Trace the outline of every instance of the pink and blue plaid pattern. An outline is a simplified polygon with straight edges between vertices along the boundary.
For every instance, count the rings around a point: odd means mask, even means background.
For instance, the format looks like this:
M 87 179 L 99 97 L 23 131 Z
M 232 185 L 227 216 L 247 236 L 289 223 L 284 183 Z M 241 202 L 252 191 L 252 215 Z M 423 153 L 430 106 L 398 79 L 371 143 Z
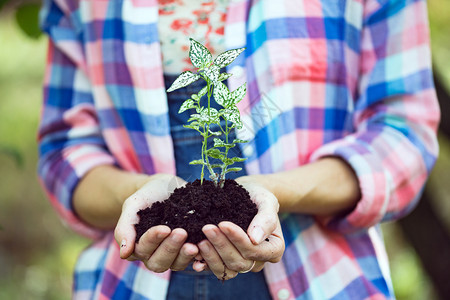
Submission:
M 349 214 L 331 218 L 316 218 L 307 215 L 291 214 L 280 215 L 286 242 L 286 251 L 280 264 L 267 264 L 264 271 L 274 299 L 384 299 L 393 297 L 383 242 L 377 223 L 402 217 L 413 208 L 437 156 L 436 128 L 439 121 L 439 110 L 432 82 L 426 2 L 410 0 L 358 0 L 336 1 L 304 0 L 293 1 L 239 0 L 230 2 L 225 33 L 227 48 L 248 47 L 230 69 L 229 85 L 233 89 L 247 80 L 249 92 L 240 105 L 245 127 L 237 136 L 252 141 L 242 150 L 248 158 L 246 167 L 249 174 L 275 172 L 294 168 L 329 155 L 342 157 L 356 171 L 363 197 Z M 126 170 L 150 174 L 175 172 L 157 26 L 159 5 L 156 0 L 87 1 L 65 0 L 47 0 L 41 12 L 42 29 L 50 36 L 44 93 L 44 104 L 39 132 L 40 154 L 39 175 L 52 203 L 65 222 L 77 232 L 95 239 L 95 243 L 81 254 L 76 267 L 74 282 L 74 299 L 164 299 L 171 272 L 159 274 L 150 272 L 140 263 L 120 260 L 112 232 L 99 231 L 84 224 L 74 213 L 71 203 L 73 190 L 83 175 L 98 164 L 115 164 Z

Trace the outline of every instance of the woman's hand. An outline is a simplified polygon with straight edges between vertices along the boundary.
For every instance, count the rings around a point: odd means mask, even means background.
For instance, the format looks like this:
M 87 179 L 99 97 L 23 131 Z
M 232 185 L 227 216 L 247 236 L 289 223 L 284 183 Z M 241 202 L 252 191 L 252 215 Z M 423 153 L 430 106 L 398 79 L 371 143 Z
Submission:
M 208 240 L 201 241 L 198 245 L 201 255 L 210 270 L 221 280 L 227 280 L 235 277 L 239 272 L 244 273 L 248 271 L 258 272 L 263 268 L 265 262 L 276 262 L 280 261 L 285 249 L 284 241 L 278 215 L 279 204 L 275 196 L 269 191 L 261 185 L 252 180 L 247 176 L 236 179 L 249 193 L 251 198 L 258 207 L 258 212 L 249 226 L 247 233 L 243 231 L 240 227 L 230 222 L 221 222 L 218 226 L 212 225 L 207 225 L 203 227 L 203 231 Z M 199 262 L 194 262 L 194 269 L 201 270 L 204 266 Z
M 198 248 L 195 244 L 184 243 L 187 237 L 187 233 L 184 229 L 178 228 L 171 231 L 169 227 L 161 225 L 150 228 L 146 233 L 145 232 L 137 243 L 136 239 L 136 232 L 133 224 L 139 223 L 138 211 L 147 207 L 150 207 L 153 203 L 167 199 L 172 191 L 176 188 L 187 183 L 180 178 L 172 175 L 158 174 L 149 177 L 149 181 L 133 194 L 126 199 L 122 207 L 122 212 L 115 230 L 115 238 L 120 247 L 120 258 L 130 260 L 141 260 L 149 270 L 156 272 L 163 272 L 169 269 L 176 270 L 184 270 L 188 265 L 199 252 Z

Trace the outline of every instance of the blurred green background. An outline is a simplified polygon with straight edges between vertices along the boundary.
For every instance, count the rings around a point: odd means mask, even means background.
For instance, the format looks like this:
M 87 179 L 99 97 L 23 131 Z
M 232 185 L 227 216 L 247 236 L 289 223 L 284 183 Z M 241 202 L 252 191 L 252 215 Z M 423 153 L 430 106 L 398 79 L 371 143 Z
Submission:
M 25 1 L 10 1 L 9 6 L 0 11 L 0 221 L 0 299 L 70 299 L 73 266 L 79 253 L 89 242 L 73 233 L 63 226 L 45 198 L 38 182 L 36 174 L 37 151 L 36 136 L 42 96 L 41 87 L 45 61 L 47 39 L 43 36 L 37 37 L 37 33 L 31 29 L 26 36 L 24 29 L 29 28 L 29 23 L 33 23 L 33 7 L 18 13 L 18 6 Z M 389 255 L 395 293 L 398 299 L 437 299 L 432 283 L 424 271 L 417 254 L 402 235 L 397 222 L 383 225 Z M 450 86 L 450 1 L 440 0 L 428 0 L 433 56 L 437 72 L 441 75 L 446 86 Z M 441 137 L 441 155 L 429 182 L 437 196 L 433 204 L 449 230 L 450 227 L 450 188 L 448 182 L 450 166 L 450 144 L 445 137 Z M 0 9 L 5 0 L 0 0 Z

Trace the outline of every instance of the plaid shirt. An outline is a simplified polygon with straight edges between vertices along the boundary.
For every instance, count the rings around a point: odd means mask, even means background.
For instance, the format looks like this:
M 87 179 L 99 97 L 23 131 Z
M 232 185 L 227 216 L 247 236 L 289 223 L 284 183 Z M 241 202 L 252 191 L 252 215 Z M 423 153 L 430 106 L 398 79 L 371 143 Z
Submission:
M 437 156 L 436 130 L 439 119 L 439 110 L 432 81 L 426 4 L 422 1 L 406 0 L 358 0 L 336 1 L 302 0 L 259 1 L 237 0 L 230 3 L 226 24 L 225 37 L 228 48 L 248 47 L 228 70 L 235 75 L 228 80 L 231 90 L 247 80 L 249 93 L 240 104 L 244 126 L 237 136 L 252 141 L 242 149 L 247 158 L 246 167 L 249 174 L 277 172 L 301 166 L 325 156 L 338 156 L 347 161 L 357 175 L 363 196 L 353 210 L 344 215 L 327 219 L 298 214 L 280 215 L 287 248 L 280 263 L 266 265 L 264 271 L 273 297 L 280 299 L 380 299 L 393 297 L 383 242 L 377 224 L 403 216 L 413 208 Z M 145 173 L 175 173 L 160 49 L 157 32 L 158 12 L 157 1 L 132 0 L 106 1 L 49 0 L 45 2 L 41 15 L 42 28 L 50 36 L 44 93 L 44 103 L 39 133 L 40 152 L 39 175 L 52 203 L 65 222 L 77 232 L 95 239 L 94 244 L 81 254 L 76 267 L 74 281 L 74 299 L 165 299 L 171 272 L 159 274 L 150 272 L 140 263 L 121 260 L 112 232 L 100 231 L 83 223 L 74 213 L 71 201 L 73 191 L 82 176 L 93 167 L 104 164 L 115 164 L 126 170 Z

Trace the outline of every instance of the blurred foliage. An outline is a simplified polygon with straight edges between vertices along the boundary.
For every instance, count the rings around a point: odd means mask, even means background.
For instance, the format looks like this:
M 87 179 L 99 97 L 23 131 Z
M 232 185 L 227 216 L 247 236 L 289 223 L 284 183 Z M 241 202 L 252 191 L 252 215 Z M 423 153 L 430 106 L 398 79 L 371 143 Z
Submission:
M 447 87 L 450 87 L 450 65 L 449 61 L 450 53 L 450 1 L 436 0 L 428 0 L 428 7 L 430 23 L 431 37 L 431 46 L 433 53 L 433 60 L 436 71 L 442 76 Z
M 75 235 L 61 224 L 45 198 L 36 177 L 37 151 L 36 135 L 41 102 L 42 86 L 46 47 L 46 39 L 31 39 L 17 26 L 14 13 L 1 12 L 0 17 L 0 92 L 0 148 L 8 149 L 0 153 L 0 222 L 2 230 L 0 230 L 0 299 L 26 299 L 59 300 L 70 299 L 72 282 L 72 274 L 75 261 L 81 250 L 87 245 L 88 241 Z M 22 168 L 16 165 L 21 160 Z
M 1 93 L 0 110 L 0 197 L 0 299 L 41 299 L 58 300 L 70 299 L 73 266 L 81 250 L 88 245 L 88 241 L 76 235 L 63 226 L 45 198 L 36 178 L 37 150 L 36 137 L 41 99 L 41 89 L 45 60 L 46 40 L 42 38 L 37 39 L 37 1 L 22 1 L 0 0 L 0 89 Z M 401 232 L 394 222 L 382 225 L 390 261 L 391 273 L 396 297 L 400 300 L 412 300 L 435 299 L 432 285 L 427 277 L 415 252 L 403 238 Z M 449 88 L 450 82 L 450 1 L 428 0 L 434 62 L 438 72 L 443 76 Z M 450 226 L 450 187 L 445 179 L 450 177 L 450 142 L 441 136 L 441 155 L 429 181 L 435 191 L 437 201 L 435 205 L 443 220 Z
M 39 28 L 39 17 L 40 1 L 36 0 L 23 0 L 19 1 L 5 0 L 0 0 L 0 11 L 6 11 L 7 14 L 11 14 L 14 13 L 16 22 L 20 29 L 29 37 L 35 39 L 43 35 Z
M 0 155 L 5 155 L 11 158 L 15 162 L 17 167 L 22 168 L 24 164 L 24 159 L 22 154 L 15 148 L 0 145 Z
M 0 11 L 5 5 L 5 4 L 9 2 L 9 0 L 0 0 Z
M 38 24 L 39 22 L 38 17 L 39 15 L 40 5 L 31 3 L 31 4 L 20 5 L 17 9 L 15 16 L 16 21 L 20 28 L 25 34 L 31 38 L 38 38 L 42 33 L 39 28 Z

